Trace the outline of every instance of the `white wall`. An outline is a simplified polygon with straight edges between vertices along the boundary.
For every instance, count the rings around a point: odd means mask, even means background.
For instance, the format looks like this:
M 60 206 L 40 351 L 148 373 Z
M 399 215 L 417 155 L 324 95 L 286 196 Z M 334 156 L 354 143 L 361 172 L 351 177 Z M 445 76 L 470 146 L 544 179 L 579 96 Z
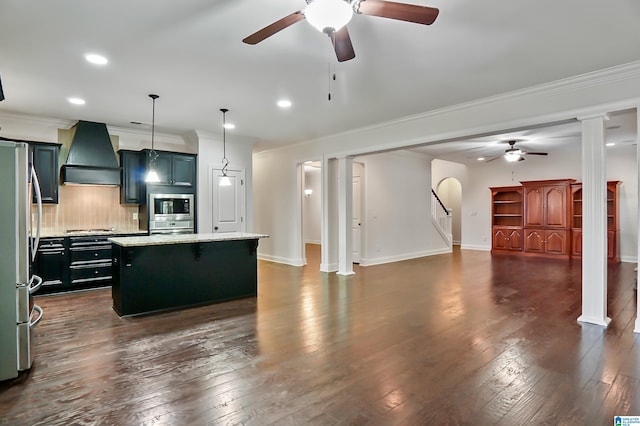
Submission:
M 305 166 L 304 171 L 305 176 L 304 180 L 305 182 L 304 189 L 310 189 L 314 192 L 309 196 L 305 196 L 303 202 L 303 237 L 305 243 L 321 244 L 322 197 L 321 186 L 321 169 L 317 167 Z
M 360 264 L 364 266 L 448 252 L 448 246 L 434 228 L 431 219 L 431 174 L 430 157 L 399 151 L 397 152 L 360 156 L 354 160 L 364 164 L 364 210 L 363 241 Z
M 363 266 L 439 253 L 448 251 L 448 247 L 433 227 L 430 217 L 431 157 L 403 152 L 358 156 L 353 160 L 364 164 L 364 188 L 361 262 Z M 259 253 L 261 258 L 296 265 L 304 264 L 298 249 L 301 243 L 295 232 L 301 234 L 300 218 L 296 218 L 297 204 L 304 197 L 297 194 L 296 174 L 297 166 L 303 159 L 323 157 L 313 147 L 303 144 L 261 153 L 254 155 L 254 203 L 255 209 L 254 226 L 257 231 L 269 234 L 271 238 L 260 241 Z M 331 258 L 326 268 L 335 269 L 335 259 Z M 329 236 L 334 236 L 329 229 Z
M 491 208 L 489 187 L 498 186 L 519 185 L 520 181 L 571 178 L 581 181 L 581 152 L 577 152 L 561 152 L 545 157 L 528 157 L 524 162 L 507 163 L 499 159 L 489 163 L 479 163 L 467 166 L 435 159 L 433 163 L 434 180 L 450 176 L 459 180 L 462 185 L 462 248 L 491 250 Z M 623 261 L 635 262 L 637 258 L 637 209 L 638 201 L 636 147 L 627 145 L 607 148 L 607 180 L 622 180 L 620 188 L 620 255 Z
M 198 152 L 198 233 L 213 232 L 212 181 L 212 169 L 221 169 L 223 153 L 222 136 L 201 131 L 197 131 L 189 135 L 187 139 L 197 146 Z M 252 150 L 254 140 L 235 136 L 230 137 L 227 133 L 226 144 L 226 156 L 229 161 L 229 170 L 245 171 L 245 210 L 246 232 L 253 232 L 253 173 Z

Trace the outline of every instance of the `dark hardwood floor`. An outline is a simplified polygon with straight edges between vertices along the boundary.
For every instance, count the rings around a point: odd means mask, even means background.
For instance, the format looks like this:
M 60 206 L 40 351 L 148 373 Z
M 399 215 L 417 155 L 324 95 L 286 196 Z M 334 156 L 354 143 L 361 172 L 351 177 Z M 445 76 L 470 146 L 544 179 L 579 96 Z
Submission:
M 487 252 L 465 251 L 378 266 L 356 267 L 356 276 L 347 277 L 318 273 L 318 246 L 308 246 L 309 265 L 299 268 L 259 261 L 259 297 L 161 314 L 121 319 L 112 311 L 110 289 L 37 297 L 46 317 L 34 331 L 35 362 L 32 370 L 11 381 L 0 383 L 0 424 L 21 425 L 229 425 L 244 424 L 267 425 L 449 425 L 611 425 L 614 415 L 640 415 L 640 350 L 633 330 L 635 310 L 634 263 L 610 264 L 608 301 L 612 322 L 607 329 L 575 322 L 580 313 L 580 266 L 579 262 L 491 255 Z

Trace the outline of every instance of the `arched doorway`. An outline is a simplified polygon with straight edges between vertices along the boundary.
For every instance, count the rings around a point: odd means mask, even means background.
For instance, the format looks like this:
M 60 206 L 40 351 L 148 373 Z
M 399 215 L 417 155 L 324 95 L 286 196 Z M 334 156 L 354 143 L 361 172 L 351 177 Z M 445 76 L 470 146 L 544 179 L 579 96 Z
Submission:
M 461 183 L 455 178 L 449 177 L 440 181 L 436 189 L 436 193 L 446 207 L 451 210 L 452 218 L 452 235 L 453 245 L 460 245 L 462 240 L 461 219 L 462 189 Z

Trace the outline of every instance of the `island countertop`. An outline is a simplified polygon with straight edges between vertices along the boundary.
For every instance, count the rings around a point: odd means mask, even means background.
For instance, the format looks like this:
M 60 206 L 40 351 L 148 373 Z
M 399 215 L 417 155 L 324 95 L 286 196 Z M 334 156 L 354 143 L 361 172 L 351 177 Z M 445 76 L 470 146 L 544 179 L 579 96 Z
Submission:
M 146 236 L 116 237 L 107 239 L 114 244 L 124 247 L 134 247 L 177 244 L 183 244 L 224 241 L 245 240 L 268 238 L 269 236 L 265 234 L 248 233 L 240 232 L 231 232 L 227 233 L 209 233 L 187 234 L 158 234 Z

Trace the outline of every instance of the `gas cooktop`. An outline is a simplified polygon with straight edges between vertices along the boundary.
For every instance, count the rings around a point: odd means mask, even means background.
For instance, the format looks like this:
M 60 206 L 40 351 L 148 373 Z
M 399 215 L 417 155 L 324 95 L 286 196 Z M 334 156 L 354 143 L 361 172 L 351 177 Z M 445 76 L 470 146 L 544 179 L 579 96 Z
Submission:
M 115 229 L 113 228 L 109 228 L 111 229 L 72 229 L 64 231 L 68 234 L 111 234 L 115 233 Z

